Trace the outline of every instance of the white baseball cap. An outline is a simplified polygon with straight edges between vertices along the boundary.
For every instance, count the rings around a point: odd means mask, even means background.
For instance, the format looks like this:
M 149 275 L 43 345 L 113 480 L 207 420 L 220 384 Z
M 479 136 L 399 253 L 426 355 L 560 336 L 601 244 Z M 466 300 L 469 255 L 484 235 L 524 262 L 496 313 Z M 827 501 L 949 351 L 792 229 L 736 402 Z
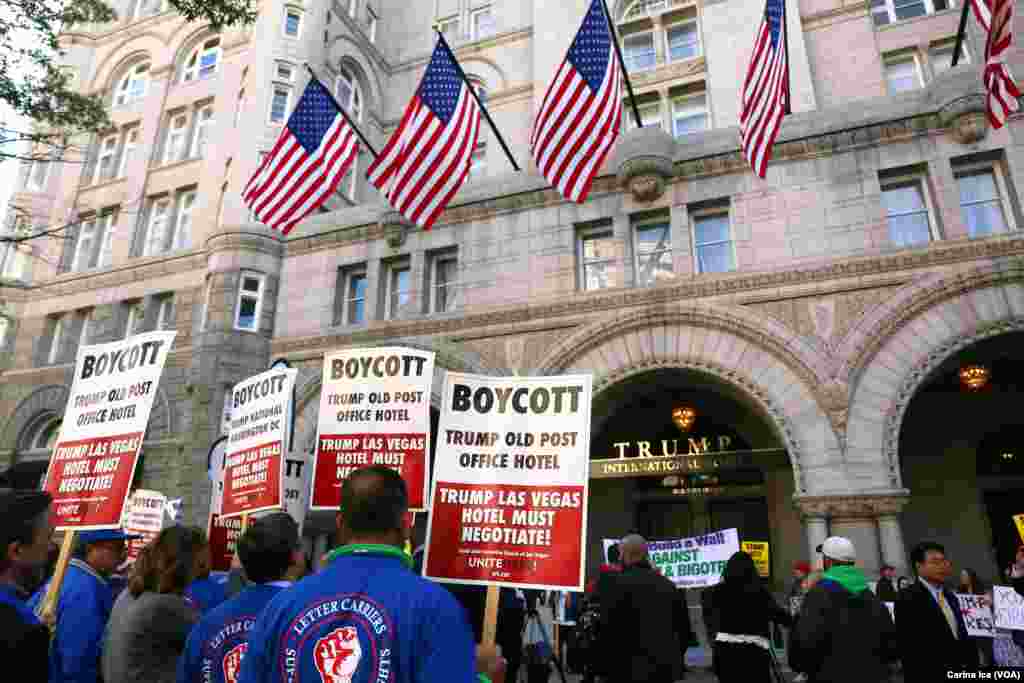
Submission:
M 856 552 L 853 544 L 848 538 L 837 536 L 833 536 L 826 539 L 823 544 L 819 545 L 816 550 L 820 553 L 834 560 L 845 562 L 852 562 L 856 560 Z

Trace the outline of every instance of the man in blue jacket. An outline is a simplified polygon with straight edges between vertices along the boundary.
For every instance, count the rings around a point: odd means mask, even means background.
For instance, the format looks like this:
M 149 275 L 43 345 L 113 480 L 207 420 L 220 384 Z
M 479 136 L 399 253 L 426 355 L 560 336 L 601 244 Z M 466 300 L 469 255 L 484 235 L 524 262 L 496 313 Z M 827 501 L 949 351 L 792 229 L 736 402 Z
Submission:
M 321 683 L 471 683 L 477 680 L 476 669 L 488 675 L 500 669 L 500 659 L 494 651 L 481 652 L 477 659 L 472 635 L 461 607 L 445 589 L 411 572 L 412 560 L 402 549 L 409 533 L 408 496 L 405 483 L 397 473 L 381 465 L 358 470 L 345 480 L 341 491 L 342 506 L 337 518 L 341 546 L 328 555 L 329 566 L 278 595 L 270 602 L 250 632 L 248 651 L 242 664 L 241 683 L 276 683 L 283 681 Z
M 207 613 L 200 621 L 189 636 L 183 656 L 178 661 L 177 683 L 237 683 L 240 665 L 248 648 L 248 635 L 256 619 L 270 600 L 283 589 L 291 585 L 284 576 L 304 562 L 297 523 L 286 513 L 275 513 L 253 521 L 238 542 L 238 555 L 251 581 L 239 594 Z
M 75 556 L 70 562 L 60 589 L 55 615 L 56 623 L 49 658 L 50 664 L 49 679 L 50 683 L 96 683 L 99 679 L 99 669 L 103 636 L 113 603 L 113 597 L 108 578 L 124 560 L 126 553 L 125 541 L 132 537 L 117 529 L 78 532 Z M 32 598 L 29 605 L 38 611 L 45 597 L 49 581 Z

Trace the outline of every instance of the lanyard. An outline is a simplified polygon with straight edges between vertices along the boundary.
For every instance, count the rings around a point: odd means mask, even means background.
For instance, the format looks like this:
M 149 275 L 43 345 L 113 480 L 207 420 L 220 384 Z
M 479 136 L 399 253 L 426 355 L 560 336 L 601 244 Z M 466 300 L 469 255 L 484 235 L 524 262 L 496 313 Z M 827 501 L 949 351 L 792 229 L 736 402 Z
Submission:
M 413 561 L 411 557 L 401 549 L 393 546 L 378 544 L 350 544 L 336 549 L 330 552 L 327 557 L 328 562 L 332 562 L 337 558 L 342 556 L 363 555 L 376 555 L 400 560 L 407 569 L 411 569 L 413 565 Z

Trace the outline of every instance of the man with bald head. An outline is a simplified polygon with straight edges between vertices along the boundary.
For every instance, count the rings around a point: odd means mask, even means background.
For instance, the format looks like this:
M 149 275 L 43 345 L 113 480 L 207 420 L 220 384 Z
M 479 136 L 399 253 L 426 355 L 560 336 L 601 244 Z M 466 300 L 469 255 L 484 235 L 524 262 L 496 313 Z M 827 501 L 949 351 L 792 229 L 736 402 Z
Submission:
M 684 593 L 656 571 L 649 562 L 646 539 L 634 533 L 623 539 L 620 545 L 621 573 L 613 576 L 603 585 L 600 597 L 601 609 L 601 645 L 598 649 L 604 660 L 597 663 L 599 669 L 610 683 L 630 681 L 634 683 L 672 683 L 685 677 L 684 656 L 692 635 Z

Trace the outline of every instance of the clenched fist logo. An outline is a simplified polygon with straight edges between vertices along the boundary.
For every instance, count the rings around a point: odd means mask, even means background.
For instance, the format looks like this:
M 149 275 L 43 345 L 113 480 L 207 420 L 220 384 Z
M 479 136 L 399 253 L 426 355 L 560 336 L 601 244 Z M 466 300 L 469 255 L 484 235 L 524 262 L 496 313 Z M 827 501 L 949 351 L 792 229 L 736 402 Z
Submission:
M 226 653 L 222 661 L 223 672 L 226 683 L 237 683 L 242 660 L 248 648 L 248 643 L 241 643 Z
M 345 626 L 336 629 L 316 642 L 314 654 L 316 666 L 321 678 L 321 683 L 350 683 L 357 669 L 362 653 L 357 631 L 355 627 Z

